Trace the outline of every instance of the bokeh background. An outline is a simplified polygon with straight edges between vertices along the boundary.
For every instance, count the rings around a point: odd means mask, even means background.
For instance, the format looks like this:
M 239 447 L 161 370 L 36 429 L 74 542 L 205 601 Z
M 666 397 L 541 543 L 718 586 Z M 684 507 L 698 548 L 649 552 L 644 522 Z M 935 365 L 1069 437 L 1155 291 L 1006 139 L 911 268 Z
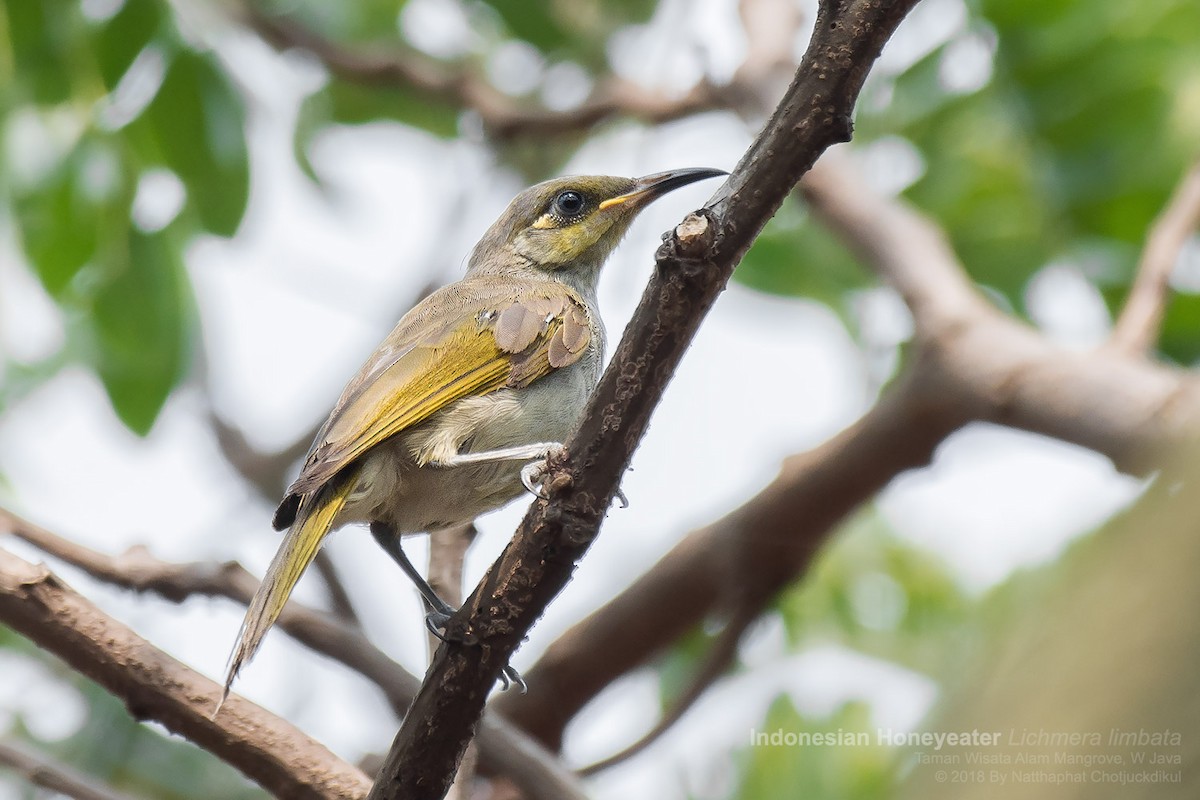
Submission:
M 428 289 L 459 277 L 471 246 L 517 190 L 566 172 L 636 175 L 689 165 L 732 169 L 763 119 L 745 107 L 698 112 L 660 125 L 617 115 L 586 131 L 503 134 L 449 97 L 346 78 L 311 52 L 267 43 L 262 20 L 286 18 L 355 54 L 398 51 L 471 74 L 528 107 L 569 111 L 614 78 L 670 98 L 730 81 L 750 55 L 745 0 L 374 0 L 206 3 L 195 0 L 4 0 L 0 15 L 0 503 L 61 534 L 108 554 L 142 543 L 166 560 L 239 560 L 260 575 L 279 540 L 268 524 L 273 503 L 228 457 L 231 431 L 259 454 L 295 450 L 396 318 Z M 1105 457 L 1054 439 L 975 424 L 950 437 L 929 466 L 903 475 L 839 529 L 809 574 L 781 596 L 740 648 L 737 667 L 650 750 L 590 780 L 595 797 L 880 797 L 909 778 L 902 751 L 882 747 L 811 750 L 751 747 L 751 730 L 921 730 L 950 704 L 969 729 L 999 712 L 960 710 L 1015 628 L 1055 607 L 1120 533 L 1104 526 L 1147 491 L 1146 479 L 1121 475 Z M 1102 344 L 1128 287 L 1147 227 L 1200 147 L 1200 6 L 1192 0 L 923 0 L 884 51 L 859 102 L 854 144 L 840 147 L 878 193 L 903 196 L 943 225 L 962 261 L 995 303 L 1073 349 Z M 513 662 L 524 669 L 567 627 L 623 588 L 690 530 L 721 516 L 767 484 L 786 455 L 812 448 L 862 415 L 903 363 L 913 324 L 903 303 L 810 218 L 800 201 L 790 199 L 748 255 L 686 356 L 622 485 L 632 506 L 613 510 L 595 547 Z M 255 797 L 261 792 L 199 749 L 128 718 L 119 703 L 0 626 L 0 732 L 141 797 Z M 236 688 L 352 760 L 385 749 L 397 725 L 372 686 L 275 632 Z M 709 635 L 702 629 L 651 665 L 615 683 L 569 727 L 564 757 L 579 766 L 614 752 L 650 726 L 702 657 Z M 212 677 L 220 677 L 243 610 L 228 601 L 193 599 L 179 606 L 114 590 L 62 565 L 52 565 L 74 586 L 159 646 Z M 344 530 L 327 546 L 371 638 L 418 675 L 427 656 L 416 594 L 361 530 Z M 645 212 L 605 272 L 599 301 L 614 340 L 639 299 L 659 236 L 712 191 L 705 183 L 672 194 Z M 1159 355 L 1185 367 L 1200 357 L 1200 242 L 1193 237 L 1176 266 Z M 466 568 L 472 584 L 499 552 L 526 507 L 524 501 L 484 518 Z M 816 6 L 783 2 L 792 58 L 804 51 Z M 44 796 L 0 769 L 0 798 Z M 297 596 L 317 606 L 327 602 L 320 582 L 308 577 Z M 6 538 L 0 545 L 35 560 L 38 551 Z M 409 545 L 421 564 L 425 542 Z

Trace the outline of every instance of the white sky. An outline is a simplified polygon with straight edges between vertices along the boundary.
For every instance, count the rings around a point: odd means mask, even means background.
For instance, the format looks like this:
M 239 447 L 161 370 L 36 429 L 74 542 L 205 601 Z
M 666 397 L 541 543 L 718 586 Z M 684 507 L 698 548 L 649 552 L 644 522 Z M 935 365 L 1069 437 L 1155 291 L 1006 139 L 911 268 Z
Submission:
M 198 240 L 188 253 L 219 410 L 266 448 L 281 446 L 316 422 L 417 290 L 434 276 L 452 280 L 473 242 L 521 185 L 475 143 L 443 142 L 388 123 L 324 133 L 311 154 L 332 191 L 321 196 L 291 164 L 290 123 L 301 93 L 314 85 L 312 67 L 235 38 L 222 47 L 252 97 L 253 190 L 245 221 L 234 240 Z M 770 481 L 783 456 L 816 445 L 866 410 L 878 378 L 833 313 L 817 303 L 760 295 L 735 284 L 719 300 L 671 385 L 623 485 L 632 507 L 612 512 L 596 545 L 514 662 L 526 668 L 556 635 L 645 570 L 686 531 L 725 513 Z M 204 403 L 193 388 L 176 393 L 150 436 L 139 441 L 117 423 L 94 376 L 71 368 L 0 417 L 0 500 L 40 523 L 108 553 L 142 542 L 167 559 L 238 559 L 260 573 L 278 544 L 267 506 L 251 496 L 222 460 L 203 421 Z M 1021 567 L 1043 562 L 1130 500 L 1139 488 L 1097 455 L 1037 436 L 975 425 L 948 440 L 930 468 L 904 475 L 883 493 L 878 507 L 900 534 L 939 553 L 970 590 L 982 591 Z M 720 684 L 676 730 L 631 764 L 594 780 L 596 796 L 719 796 L 732 776 L 710 757 L 714 749 L 741 746 L 777 691 L 789 691 L 802 709 L 825 713 L 847 698 L 867 699 L 880 724 L 913 727 L 937 694 L 927 678 L 833 647 L 788 654 L 775 623 L 766 620 L 744 650 L 758 670 Z M 395 723 L 389 716 L 350 719 L 344 709 L 379 707 L 376 690 L 275 633 L 236 689 L 289 718 L 351 761 L 391 740 Z M 622 127 L 588 142 L 565 171 L 637 175 L 685 165 L 732 168 L 753 133 L 728 116 L 712 115 L 650 131 Z M 108 590 L 65 568 L 60 570 L 110 611 L 175 655 L 219 680 L 242 613 L 229 602 L 196 600 L 179 607 Z M 423 671 L 423 628 L 415 593 L 361 531 L 334 536 L 330 547 L 375 640 L 414 672 Z M 644 285 L 659 236 L 716 187 L 704 182 L 671 194 L 645 213 L 607 269 L 600 304 L 615 343 Z M 59 313 L 18 263 L 11 230 L 0 229 L 0 345 L 11 359 L 33 360 L 61 342 Z M 658 702 L 655 681 L 645 672 L 611 687 L 573 726 L 567 756 L 580 765 L 613 751 L 650 724 Z M 1043 322 L 1064 339 L 1087 343 L 1108 324 L 1068 267 L 1059 265 L 1034 303 Z M 0 689 L 0 725 L 17 708 L 63 709 L 44 722 L 50 736 L 69 733 L 79 711 L 68 702 L 41 700 L 56 691 L 36 675 L 23 673 Z M 681 54 L 665 47 L 658 27 L 628 34 L 652 43 L 635 78 L 686 83 L 695 77 L 695 48 Z M 736 23 L 729 2 L 710 0 L 700 7 L 697 38 L 727 43 L 703 53 L 718 74 L 742 57 L 735 37 L 704 34 Z M 468 579 L 477 580 L 515 527 L 527 504 L 521 501 L 487 518 L 468 563 Z M 917 9 L 943 9 L 953 25 L 934 15 L 933 38 L 959 31 L 959 0 L 929 1 Z M 920 43 L 901 38 L 883 65 L 920 56 Z M 320 603 L 316 581 L 305 581 L 297 596 Z M 884 163 L 876 177 L 885 184 L 898 174 Z M 445 10 L 446 0 L 426 0 L 413 6 Z M 414 561 L 424 559 L 424 540 L 413 540 Z M 662 16 L 678 19 L 673 0 Z

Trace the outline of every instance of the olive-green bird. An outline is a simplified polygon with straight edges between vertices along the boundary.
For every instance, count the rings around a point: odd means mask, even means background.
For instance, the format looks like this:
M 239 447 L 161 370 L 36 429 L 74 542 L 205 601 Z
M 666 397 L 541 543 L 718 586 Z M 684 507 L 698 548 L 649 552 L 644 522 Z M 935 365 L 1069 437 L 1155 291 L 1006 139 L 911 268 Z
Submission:
M 600 375 L 605 338 L 595 301 L 599 271 L 637 213 L 651 201 L 673 189 L 725 172 L 712 169 L 681 169 L 634 179 L 600 176 L 567 177 L 544 182 L 520 193 L 474 248 L 465 278 L 433 293 L 405 315 L 345 389 L 314 442 L 300 473 L 274 514 L 274 527 L 287 533 L 247 611 L 227 672 L 225 693 L 280 614 L 292 590 L 331 529 L 352 522 L 368 522 L 375 538 L 417 585 L 432 610 L 427 619 L 433 629 L 441 628 L 454 610 L 438 597 L 402 553 L 400 536 L 458 526 L 504 504 L 539 482 L 547 457 L 562 447 Z

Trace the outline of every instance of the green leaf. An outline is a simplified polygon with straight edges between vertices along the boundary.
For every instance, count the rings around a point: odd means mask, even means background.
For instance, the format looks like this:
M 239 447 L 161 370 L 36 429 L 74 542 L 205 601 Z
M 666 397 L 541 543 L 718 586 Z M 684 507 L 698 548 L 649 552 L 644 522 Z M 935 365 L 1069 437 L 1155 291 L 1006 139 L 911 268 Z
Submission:
M 513 38 L 526 41 L 554 58 L 568 58 L 593 69 L 603 68 L 606 63 L 606 48 L 609 36 L 619 29 L 648 20 L 658 4 L 652 0 L 484 0 L 485 4 L 496 12 Z
M 1126 258 L 1129 245 L 1138 245 L 1186 165 L 1194 158 L 1200 135 L 1200 118 L 1191 99 L 1200 80 L 1194 32 L 1200 29 L 1200 5 L 1188 0 L 1153 0 L 1135 7 L 1117 0 L 981 0 L 973 4 L 969 33 L 997 43 L 991 79 L 981 90 L 963 95 L 945 90 L 940 76 L 950 45 L 935 50 L 887 85 L 891 102 L 862 105 L 856 127 L 859 141 L 881 135 L 903 135 L 920 150 L 927 171 L 904 195 L 945 227 L 956 251 L 974 279 L 1001 292 L 1015 309 L 1022 309 L 1027 281 L 1047 263 L 1086 251 L 1110 264 Z
M 1159 342 L 1159 348 L 1164 355 L 1185 366 L 1194 366 L 1200 359 L 1200 295 L 1175 293 L 1169 300 L 1163 322 L 1162 333 Z
M 230 236 L 235 232 L 245 210 L 249 188 L 249 168 L 245 132 L 245 110 L 236 89 L 211 54 L 181 51 L 171 58 L 161 88 L 143 113 L 126 128 L 138 142 L 152 141 L 155 146 L 141 145 L 141 155 L 153 161 L 156 157 L 179 177 L 187 189 L 188 207 L 196 212 L 202 227 L 219 235 Z
M 800 713 L 787 695 L 781 695 L 773 702 L 761 727 L 750 732 L 767 738 L 753 744 L 741 754 L 741 782 L 733 796 L 739 800 L 793 800 L 797 798 L 838 798 L 842 800 L 873 800 L 890 795 L 892 753 L 879 743 L 867 707 L 860 703 L 846 703 L 825 720 L 812 719 Z M 828 744 L 829 738 L 811 738 L 813 734 L 833 738 L 834 744 Z
M 100 136 L 86 136 L 41 183 L 14 193 L 14 209 L 26 255 L 46 290 L 57 299 L 62 300 L 71 282 L 83 267 L 94 257 L 101 242 L 109 238 L 126 223 L 131 190 L 115 162 L 117 158 L 110 143 Z
M 127 253 L 120 253 L 109 266 L 114 274 L 96 291 L 90 321 L 94 343 L 94 365 L 104 384 L 114 409 L 124 424 L 139 435 L 148 433 L 170 392 L 182 378 L 187 364 L 192 306 L 190 290 L 180 257 L 180 244 L 169 235 L 169 228 L 154 234 L 145 234 L 133 229 L 128 230 Z
M 664 710 L 673 706 L 682 693 L 691 683 L 709 654 L 717 636 L 699 627 L 676 640 L 663 656 L 658 665 L 661 702 Z
M 407 0 L 357 0 L 353 2 L 329 2 L 325 0 L 258 0 L 255 9 L 269 16 L 286 18 L 341 43 L 370 44 L 394 40 L 397 33 L 398 17 Z
M 115 87 L 142 50 L 153 41 L 163 28 L 165 5 L 158 0 L 124 0 L 121 9 L 101 26 L 94 37 L 96 54 L 102 80 L 110 90 Z
M 19 99 L 28 100 L 41 105 L 52 105 L 64 102 L 70 98 L 72 89 L 70 70 L 75 42 L 73 29 L 79 20 L 75 4 L 59 0 L 15 0 L 5 4 L 0 11 L 6 18 L 9 49 L 11 53 L 13 74 L 19 77 Z
M 940 559 L 893 537 L 884 519 L 873 509 L 866 509 L 848 522 L 817 558 L 803 581 L 782 593 L 777 602 L 789 640 L 796 646 L 815 641 L 836 641 L 848 647 L 925 672 L 933 671 L 947 660 L 947 653 L 962 644 L 968 633 L 967 620 L 972 604 Z

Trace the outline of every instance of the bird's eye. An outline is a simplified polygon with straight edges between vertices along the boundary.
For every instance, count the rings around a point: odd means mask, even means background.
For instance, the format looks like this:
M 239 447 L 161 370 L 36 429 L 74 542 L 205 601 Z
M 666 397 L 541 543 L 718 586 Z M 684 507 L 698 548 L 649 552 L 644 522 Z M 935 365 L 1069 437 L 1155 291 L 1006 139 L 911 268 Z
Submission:
M 559 193 L 555 198 L 553 204 L 553 212 L 560 217 L 567 219 L 573 218 L 580 214 L 583 210 L 585 205 L 585 200 L 582 194 L 573 190 L 566 190 Z

